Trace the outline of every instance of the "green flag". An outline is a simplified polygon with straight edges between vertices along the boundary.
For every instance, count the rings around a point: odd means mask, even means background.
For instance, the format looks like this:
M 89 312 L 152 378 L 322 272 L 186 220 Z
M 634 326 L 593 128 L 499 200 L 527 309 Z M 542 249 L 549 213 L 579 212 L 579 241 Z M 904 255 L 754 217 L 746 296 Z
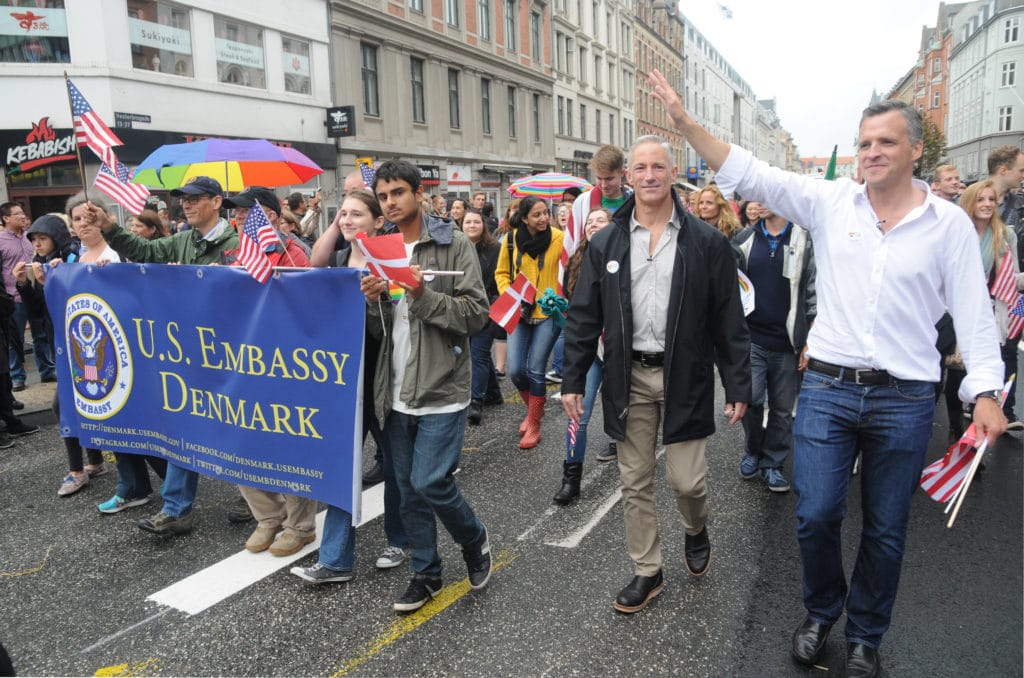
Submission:
M 826 170 L 824 178 L 827 180 L 831 181 L 835 179 L 837 156 L 837 145 L 835 145 L 828 164 Z

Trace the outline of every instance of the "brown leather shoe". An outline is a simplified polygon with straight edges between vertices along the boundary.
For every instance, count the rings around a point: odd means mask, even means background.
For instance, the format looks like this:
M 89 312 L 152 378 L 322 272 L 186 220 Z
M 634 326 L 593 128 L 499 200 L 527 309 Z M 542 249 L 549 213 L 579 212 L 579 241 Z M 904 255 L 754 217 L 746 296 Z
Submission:
M 267 550 L 274 542 L 275 536 L 283 529 L 281 526 L 271 527 L 263 527 L 261 526 L 256 528 L 248 539 L 245 544 L 245 549 L 251 552 L 256 553 Z
M 270 547 L 269 551 L 272 555 L 281 557 L 288 556 L 295 554 L 305 546 L 315 540 L 315 534 L 311 534 L 304 536 L 299 536 L 289 532 L 284 532 L 276 539 Z

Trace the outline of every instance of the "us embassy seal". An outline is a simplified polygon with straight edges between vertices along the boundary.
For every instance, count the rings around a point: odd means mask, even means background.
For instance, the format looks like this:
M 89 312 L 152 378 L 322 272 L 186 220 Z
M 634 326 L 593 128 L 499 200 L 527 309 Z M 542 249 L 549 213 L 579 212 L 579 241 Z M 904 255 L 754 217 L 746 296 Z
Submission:
M 71 297 L 67 303 L 65 315 L 65 335 L 76 411 L 84 417 L 97 420 L 107 419 L 120 412 L 132 391 L 133 367 L 131 352 L 126 336 L 117 317 L 105 300 L 93 294 L 80 294 Z

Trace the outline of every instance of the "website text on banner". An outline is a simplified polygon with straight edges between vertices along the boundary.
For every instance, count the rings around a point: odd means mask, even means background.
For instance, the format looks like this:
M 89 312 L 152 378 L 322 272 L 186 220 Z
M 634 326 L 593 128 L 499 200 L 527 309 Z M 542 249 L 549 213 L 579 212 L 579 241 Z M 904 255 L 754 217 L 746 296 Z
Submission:
M 328 269 L 283 273 L 261 286 L 239 267 L 214 267 L 114 264 L 103 267 L 61 265 L 52 271 L 44 289 L 55 329 L 62 436 L 78 436 L 87 447 L 164 456 L 171 462 L 230 482 L 317 499 L 350 511 L 358 523 L 361 470 L 361 372 L 366 301 L 359 289 L 358 270 Z

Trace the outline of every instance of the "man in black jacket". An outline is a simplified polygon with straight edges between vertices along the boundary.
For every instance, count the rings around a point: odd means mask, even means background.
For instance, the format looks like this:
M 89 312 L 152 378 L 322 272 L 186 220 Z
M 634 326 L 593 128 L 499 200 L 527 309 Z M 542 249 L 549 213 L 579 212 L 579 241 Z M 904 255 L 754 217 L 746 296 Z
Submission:
M 639 137 L 630 151 L 627 168 L 635 192 L 617 212 L 613 223 L 591 239 L 571 302 L 566 329 L 563 408 L 576 421 L 582 415 L 585 378 L 603 333 L 605 370 L 602 398 L 606 434 L 617 440 L 628 548 L 635 565 L 635 577 L 617 596 L 613 607 L 624 614 L 642 610 L 663 588 L 662 561 L 655 512 L 653 481 L 659 425 L 662 431 L 668 475 L 685 530 L 685 562 L 688 573 L 699 578 L 710 566 L 711 549 L 706 526 L 706 442 L 714 430 L 713 363 L 717 363 L 725 390 L 725 414 L 731 425 L 741 421 L 751 397 L 749 338 L 740 300 L 735 259 L 725 235 L 688 214 L 671 189 L 676 173 L 671 146 L 658 136 Z

